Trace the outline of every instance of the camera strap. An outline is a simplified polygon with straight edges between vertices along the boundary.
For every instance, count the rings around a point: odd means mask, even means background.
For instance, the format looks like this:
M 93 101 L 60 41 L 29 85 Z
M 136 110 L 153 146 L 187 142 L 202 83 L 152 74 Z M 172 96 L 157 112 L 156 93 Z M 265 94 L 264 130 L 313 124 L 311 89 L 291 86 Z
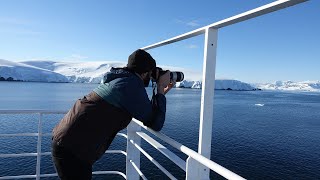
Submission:
M 156 84 L 157 86 L 156 82 L 153 82 L 152 80 L 152 87 L 153 91 L 152 100 L 152 105 L 156 107 L 157 107 L 157 102 L 155 98 L 156 98 L 155 95 L 156 95 L 155 90 L 156 92 Z

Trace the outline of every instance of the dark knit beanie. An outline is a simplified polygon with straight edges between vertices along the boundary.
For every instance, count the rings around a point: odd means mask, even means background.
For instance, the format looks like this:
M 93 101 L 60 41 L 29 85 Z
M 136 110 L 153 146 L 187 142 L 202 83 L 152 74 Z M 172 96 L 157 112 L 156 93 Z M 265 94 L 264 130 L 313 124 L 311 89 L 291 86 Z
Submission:
M 132 70 L 138 73 L 142 73 L 147 72 L 152 70 L 156 67 L 156 63 L 155 61 L 149 53 L 143 50 L 139 49 L 135 51 L 128 57 L 128 61 L 127 68 L 130 70 Z

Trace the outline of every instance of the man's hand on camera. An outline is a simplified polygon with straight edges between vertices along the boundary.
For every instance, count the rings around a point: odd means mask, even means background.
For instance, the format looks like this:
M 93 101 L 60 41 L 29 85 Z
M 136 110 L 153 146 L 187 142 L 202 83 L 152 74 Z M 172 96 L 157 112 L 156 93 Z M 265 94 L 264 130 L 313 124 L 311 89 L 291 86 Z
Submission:
M 170 82 L 170 71 L 167 71 L 166 73 L 160 76 L 158 81 L 157 82 L 157 93 L 161 94 L 165 94 L 165 88 L 167 88 Z
M 168 91 L 169 91 L 175 86 L 176 82 L 175 81 L 171 81 L 165 89 L 164 87 L 164 94 L 168 93 Z

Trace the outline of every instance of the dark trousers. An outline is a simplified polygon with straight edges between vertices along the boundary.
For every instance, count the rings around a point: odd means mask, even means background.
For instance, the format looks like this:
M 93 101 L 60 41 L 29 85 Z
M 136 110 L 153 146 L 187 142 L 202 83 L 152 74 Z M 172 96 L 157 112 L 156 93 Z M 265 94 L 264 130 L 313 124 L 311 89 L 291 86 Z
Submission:
M 65 148 L 58 145 L 57 144 L 56 142 L 52 142 L 52 159 L 59 177 L 62 180 L 91 180 L 92 178 L 92 165 L 79 159 Z

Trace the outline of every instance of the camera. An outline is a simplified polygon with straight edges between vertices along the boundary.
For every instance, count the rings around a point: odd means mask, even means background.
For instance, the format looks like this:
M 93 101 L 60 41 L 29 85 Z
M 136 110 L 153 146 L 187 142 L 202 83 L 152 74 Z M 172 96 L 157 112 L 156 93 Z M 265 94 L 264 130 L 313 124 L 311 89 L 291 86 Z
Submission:
M 184 74 L 182 72 L 176 71 L 171 71 L 170 74 L 170 80 L 172 81 L 179 82 L 183 81 L 184 77 Z M 166 73 L 168 71 L 166 70 L 161 69 L 163 68 L 157 67 L 152 71 L 152 72 L 151 76 L 154 81 L 158 81 L 159 77 Z M 158 77 L 157 75 L 157 71 L 159 72 Z

